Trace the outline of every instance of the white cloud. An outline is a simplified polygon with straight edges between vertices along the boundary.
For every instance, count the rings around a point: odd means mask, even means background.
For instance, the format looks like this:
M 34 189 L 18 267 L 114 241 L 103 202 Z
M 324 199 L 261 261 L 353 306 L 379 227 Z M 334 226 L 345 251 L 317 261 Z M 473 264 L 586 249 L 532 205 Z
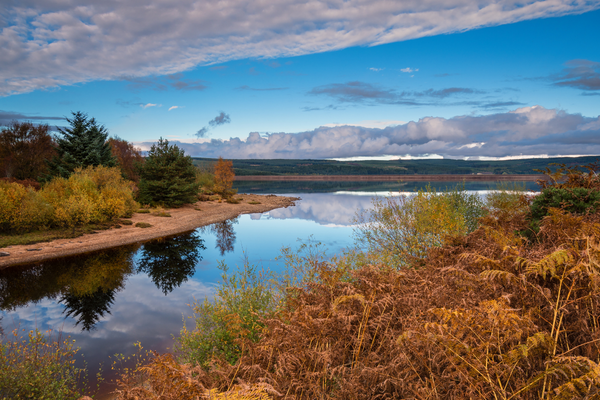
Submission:
M 109 0 L 101 2 L 90 0 L 21 0 L 5 2 L 0 23 L 0 95 L 23 93 L 38 89 L 101 79 L 113 79 L 172 74 L 199 66 L 252 57 L 268 58 L 316 53 L 361 45 L 376 45 L 533 19 L 580 13 L 600 8 L 600 3 L 583 0 L 562 0 L 519 2 L 512 0 L 477 0 L 433 0 L 428 2 L 372 0 L 325 1 L 281 0 L 270 2 L 269 6 L 249 0 L 234 0 L 223 2 L 188 0 Z
M 414 70 L 408 67 L 407 68 L 403 68 L 399 70 L 402 72 L 407 73 L 411 73 L 415 71 L 418 71 L 418 69 Z
M 322 125 L 325 127 L 351 126 L 357 126 L 369 128 L 375 128 L 382 129 L 391 126 L 401 125 L 406 124 L 406 121 L 394 120 L 365 120 L 354 123 L 335 123 Z
M 383 68 L 370 68 L 368 69 L 375 72 L 379 72 L 385 69 Z
M 600 117 L 592 118 L 537 106 L 522 108 L 509 112 L 478 116 L 459 116 L 451 118 L 429 117 L 399 125 L 382 128 L 344 125 L 338 126 L 321 127 L 311 131 L 296 133 L 275 133 L 265 136 L 253 131 L 245 141 L 238 138 L 205 141 L 196 143 L 176 143 L 192 156 L 219 157 L 238 159 L 253 158 L 290 158 L 309 159 L 387 156 L 417 157 L 428 155 L 435 155 L 453 158 L 476 157 L 500 157 L 524 155 L 560 155 L 581 154 L 583 148 L 587 154 L 600 154 Z M 150 143 L 141 143 L 142 148 L 148 147 Z
M 151 103 L 146 103 L 148 104 L 142 105 L 139 106 L 145 109 L 152 107 L 160 107 L 163 105 Z
M 167 110 L 170 111 L 178 108 L 182 108 L 179 106 L 172 106 Z

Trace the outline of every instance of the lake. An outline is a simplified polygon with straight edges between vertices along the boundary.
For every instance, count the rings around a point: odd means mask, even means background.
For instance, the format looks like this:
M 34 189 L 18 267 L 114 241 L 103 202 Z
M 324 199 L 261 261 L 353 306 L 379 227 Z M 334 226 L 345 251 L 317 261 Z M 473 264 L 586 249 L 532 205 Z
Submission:
M 411 192 L 427 186 L 425 182 L 394 183 L 354 182 L 242 182 L 237 186 L 240 193 L 273 193 L 300 197 L 295 206 L 259 214 L 250 214 L 173 237 L 96 253 L 27 266 L 10 268 L 0 271 L 0 308 L 2 312 L 1 326 L 6 334 L 14 329 L 51 329 L 75 340 L 86 360 L 92 377 L 101 362 L 110 371 L 111 356 L 117 353 L 128 355 L 134 351 L 134 342 L 140 341 L 144 348 L 165 352 L 173 346 L 173 335 L 178 335 L 184 319 L 192 313 L 188 304 L 211 297 L 220 278 L 219 262 L 223 262 L 231 269 L 243 264 L 245 259 L 266 269 L 279 270 L 283 263 L 277 260 L 283 247 L 297 248 L 301 241 L 311 240 L 321 242 L 329 255 L 333 255 L 352 245 L 352 220 L 358 211 L 369 208 L 373 196 L 389 195 L 391 191 Z M 493 182 L 466 183 L 466 189 L 482 193 L 497 186 Z M 439 191 L 449 186 L 448 182 L 433 184 Z M 537 190 L 536 184 L 528 182 L 523 184 L 530 190 Z

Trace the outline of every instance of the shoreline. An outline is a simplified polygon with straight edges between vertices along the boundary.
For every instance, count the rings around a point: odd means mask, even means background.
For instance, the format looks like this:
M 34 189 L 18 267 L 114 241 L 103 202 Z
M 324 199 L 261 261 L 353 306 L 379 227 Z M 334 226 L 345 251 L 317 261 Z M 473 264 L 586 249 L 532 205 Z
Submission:
M 440 174 L 434 175 L 431 174 L 427 175 L 257 175 L 235 176 L 235 181 L 459 181 L 527 181 L 548 180 L 549 176 L 542 174 L 524 174 L 520 175 L 516 174 L 506 175 L 484 174 L 479 175 L 465 174 Z
M 271 195 L 239 194 L 234 197 L 243 199 L 238 205 L 215 201 L 199 202 L 179 208 L 163 210 L 169 213 L 172 217 L 163 217 L 151 214 L 134 213 L 133 218 L 124 218 L 132 221 L 133 225 L 122 225 L 120 229 L 112 228 L 95 232 L 91 234 L 85 234 L 77 238 L 61 239 L 33 244 L 8 246 L 0 250 L 10 254 L 0 258 L 0 269 L 93 252 L 132 244 L 145 242 L 149 240 L 180 234 L 197 228 L 230 219 L 244 214 L 261 213 L 275 209 L 293 206 L 299 198 Z M 148 228 L 134 227 L 137 222 L 144 222 L 153 225 Z M 248 204 L 248 202 L 260 202 L 260 204 Z

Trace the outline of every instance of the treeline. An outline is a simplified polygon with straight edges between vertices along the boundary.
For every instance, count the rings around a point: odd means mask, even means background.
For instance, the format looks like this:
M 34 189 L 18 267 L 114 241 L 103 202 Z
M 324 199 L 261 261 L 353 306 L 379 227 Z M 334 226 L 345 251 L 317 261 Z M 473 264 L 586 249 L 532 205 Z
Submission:
M 122 373 L 117 399 L 152 398 L 170 399 L 217 398 L 275 399 L 592 399 L 600 397 L 600 181 L 596 165 L 585 170 L 560 166 L 542 186 L 540 194 L 532 196 L 509 187 L 490 195 L 485 202 L 460 189 L 442 193 L 427 189 L 414 196 L 376 200 L 373 210 L 358 216 L 356 234 L 361 246 L 333 258 L 324 257 L 318 245 L 307 243 L 296 252 L 283 250 L 287 271 L 280 275 L 263 274 L 250 264 L 232 273 L 224 269 L 223 280 L 214 299 L 195 304 L 195 326 L 185 326 L 177 340 L 176 354 L 151 355 L 151 363 Z
M 69 126 L 65 128 L 58 128 L 58 135 L 52 136 L 48 125 L 36 125 L 29 122 L 14 122 L 0 130 L 0 232 L 14 234 L 57 228 L 73 228 L 89 224 L 104 224 L 131 215 L 143 205 L 153 206 L 176 207 L 203 199 L 208 199 L 207 195 L 217 195 L 221 198 L 230 199 L 235 192 L 231 189 L 233 178 L 231 163 L 221 159 L 206 168 L 199 169 L 194 166 L 191 158 L 184 154 L 183 150 L 161 138 L 149 151 L 147 157 L 143 157 L 140 150 L 128 142 L 117 137 L 109 138 L 107 129 L 92 118 L 81 112 L 73 112 L 71 118 L 65 118 Z
M 323 160 L 245 159 L 233 160 L 233 167 L 236 175 L 242 176 L 247 175 L 376 175 L 451 174 L 475 174 L 479 173 L 504 174 L 537 174 L 536 170 L 548 168 L 557 169 L 550 164 L 556 163 L 568 166 L 587 164 L 597 161 L 598 157 L 562 158 L 532 159 L 501 161 L 471 161 L 442 159 L 444 160 L 406 160 L 384 161 L 345 161 Z M 215 160 L 203 158 L 194 158 L 194 164 L 203 165 Z

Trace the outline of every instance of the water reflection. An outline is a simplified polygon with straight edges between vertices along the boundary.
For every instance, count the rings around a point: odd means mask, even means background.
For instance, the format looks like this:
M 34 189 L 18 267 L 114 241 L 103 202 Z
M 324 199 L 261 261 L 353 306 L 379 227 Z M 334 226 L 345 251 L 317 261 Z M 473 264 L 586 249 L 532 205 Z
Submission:
M 76 320 L 76 326 L 82 323 L 82 329 L 88 331 L 94 328 L 96 323 L 106 314 L 110 314 L 110 307 L 114 301 L 116 290 L 98 288 L 95 292 L 77 296 L 70 293 L 63 296 L 60 301 L 65 305 L 64 313 Z
M 186 281 L 194 274 L 197 264 L 203 259 L 199 252 L 206 249 L 204 242 L 195 230 L 178 236 L 159 239 L 145 244 L 141 252 L 140 258 L 137 263 L 137 272 L 141 272 L 147 274 L 155 285 L 166 295 Z
M 348 194 L 301 194 L 302 201 L 297 201 L 295 207 L 282 208 L 270 211 L 269 217 L 279 219 L 289 219 L 293 218 L 314 221 L 321 225 L 334 226 L 351 226 L 354 217 L 357 211 L 370 207 L 371 203 L 371 197 L 363 196 L 356 196 Z
M 138 246 L 134 245 L 90 254 L 46 262 L 30 266 L 12 267 L 0 271 L 0 309 L 8 311 L 33 303 L 37 303 L 45 299 L 69 298 L 70 303 L 74 305 L 74 299 L 91 295 L 101 291 L 106 292 L 117 291 L 123 288 L 126 277 L 134 272 L 132 257 Z
M 210 225 L 209 229 L 216 237 L 216 247 L 220 252 L 221 256 L 225 255 L 225 253 L 234 251 L 234 245 L 236 240 L 236 236 L 235 231 L 233 225 L 238 223 L 238 218 L 232 219 Z

